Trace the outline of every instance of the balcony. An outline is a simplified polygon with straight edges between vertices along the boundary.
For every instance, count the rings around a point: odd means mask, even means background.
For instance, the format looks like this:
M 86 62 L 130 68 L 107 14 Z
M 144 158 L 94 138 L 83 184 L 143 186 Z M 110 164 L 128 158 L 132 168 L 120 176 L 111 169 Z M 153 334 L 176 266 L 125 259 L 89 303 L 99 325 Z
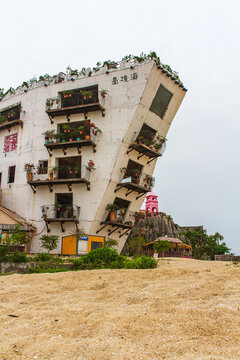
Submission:
M 78 226 L 77 225 L 79 222 L 80 211 L 80 207 L 76 205 L 65 205 L 58 204 L 54 205 L 46 205 L 42 206 L 42 217 L 44 220 L 46 224 L 47 228 L 47 232 L 50 232 L 50 226 L 49 228 L 50 223 L 60 223 L 62 232 L 65 232 L 64 225 L 65 223 L 69 223 L 71 222 L 75 223 L 76 227 L 76 230 L 78 230 Z
M 12 107 L 12 108 L 1 112 L 0 115 L 0 131 L 6 129 L 10 132 L 11 127 L 18 125 L 21 125 L 19 126 L 23 127 L 23 121 L 20 119 L 21 115 L 21 108 L 19 104 L 18 106 Z
M 34 194 L 35 192 L 36 194 L 36 188 L 40 186 L 48 186 L 50 192 L 53 192 L 53 186 L 60 185 L 67 185 L 69 191 L 72 191 L 72 185 L 79 184 L 85 184 L 87 188 L 87 191 L 90 191 L 90 178 L 91 172 L 85 165 L 83 168 L 83 174 L 81 174 L 82 172 L 79 167 L 74 167 L 70 168 L 61 166 L 59 169 L 55 170 L 50 170 L 49 173 L 49 178 L 45 180 L 36 180 L 28 181 L 28 183 L 32 189 Z
M 130 203 L 129 201 L 118 198 L 116 198 L 113 204 L 108 204 L 106 210 L 108 210 L 108 213 L 105 221 L 101 221 L 100 224 L 101 227 L 96 231 L 97 234 L 107 227 L 108 227 L 112 228 L 108 230 L 108 237 L 116 231 L 118 231 L 120 235 L 119 236 L 120 238 L 130 232 L 133 226 L 133 212 L 127 210 L 128 206 L 129 208 Z
M 98 91 L 98 86 L 91 86 L 93 87 L 65 91 L 61 93 L 57 97 L 51 98 L 46 99 L 46 111 L 52 124 L 54 117 L 63 115 L 66 116 L 67 120 L 70 121 L 70 115 L 73 114 L 83 113 L 86 120 L 88 112 L 97 111 L 101 111 L 103 117 L 104 115 L 105 117 L 104 98 Z
M 135 134 L 128 149 L 127 154 L 134 150 L 138 152 L 140 154 L 137 158 L 138 160 L 145 155 L 149 158 L 147 164 L 151 163 L 152 161 L 161 156 L 165 150 L 166 146 L 166 138 L 160 135 L 155 131 L 147 130 L 141 130 L 139 134 L 137 135 Z
M 102 133 L 100 129 L 92 122 L 89 120 L 79 122 L 75 122 L 68 125 L 64 124 L 58 125 L 58 133 L 55 132 L 55 130 L 49 130 L 42 134 L 45 136 L 45 146 L 50 156 L 52 156 L 52 150 L 57 149 L 62 149 L 64 155 L 67 155 L 67 148 L 77 148 L 78 154 L 82 153 L 81 152 L 81 147 L 87 146 L 91 146 L 94 152 L 96 152 L 96 137 L 98 133 Z
M 140 194 L 136 197 L 136 201 L 138 199 L 145 194 L 150 191 L 154 184 L 155 180 L 152 176 L 143 173 L 139 176 L 138 174 L 129 176 L 128 177 L 127 172 L 123 175 L 122 182 L 117 184 L 117 186 L 115 190 L 115 193 L 119 191 L 119 190 L 123 188 L 127 189 L 127 191 L 125 195 L 126 197 L 132 193 L 133 192 Z

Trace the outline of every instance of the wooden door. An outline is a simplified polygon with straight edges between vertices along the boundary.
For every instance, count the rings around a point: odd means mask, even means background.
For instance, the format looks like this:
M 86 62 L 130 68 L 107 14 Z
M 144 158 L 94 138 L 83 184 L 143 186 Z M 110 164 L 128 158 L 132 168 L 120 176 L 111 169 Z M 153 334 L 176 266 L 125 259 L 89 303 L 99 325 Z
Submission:
M 68 236 L 62 237 L 62 255 L 76 255 L 77 253 L 77 239 L 76 235 L 70 235 L 72 236 Z

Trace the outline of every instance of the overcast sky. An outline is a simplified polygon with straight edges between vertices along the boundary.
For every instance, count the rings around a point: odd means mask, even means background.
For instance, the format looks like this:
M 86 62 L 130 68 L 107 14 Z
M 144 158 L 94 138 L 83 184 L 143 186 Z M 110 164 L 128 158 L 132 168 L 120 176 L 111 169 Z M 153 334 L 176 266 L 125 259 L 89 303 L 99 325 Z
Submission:
M 120 60 L 124 55 L 131 54 L 138 55 L 141 51 L 148 52 L 155 49 L 163 62 L 168 64 L 179 73 L 180 77 L 188 91 L 168 134 L 167 149 L 163 157 L 159 159 L 155 171 L 156 183 L 154 191 L 159 197 L 160 210 L 172 215 L 174 221 L 180 225 L 203 225 L 211 233 L 220 232 L 233 252 L 240 255 L 239 227 L 240 175 L 239 75 L 240 57 L 239 39 L 240 29 L 240 0 L 194 0 L 149 0 L 145 1 L 137 0 L 106 1 L 60 0 L 0 0 L 0 25 L 1 29 L 0 52 L 0 86 L 7 90 L 10 86 L 16 87 L 35 75 L 54 74 L 65 70 L 69 64 L 72 68 L 93 67 L 97 61 L 109 60 Z

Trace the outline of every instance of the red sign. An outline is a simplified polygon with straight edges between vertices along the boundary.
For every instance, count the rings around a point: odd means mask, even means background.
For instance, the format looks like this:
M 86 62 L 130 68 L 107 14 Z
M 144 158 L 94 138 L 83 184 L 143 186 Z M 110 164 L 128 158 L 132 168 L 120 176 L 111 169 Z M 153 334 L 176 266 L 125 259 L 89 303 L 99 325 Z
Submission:
M 14 150 L 18 149 L 17 148 L 18 134 L 19 133 L 16 133 L 5 137 L 4 144 L 4 152 L 8 152 Z

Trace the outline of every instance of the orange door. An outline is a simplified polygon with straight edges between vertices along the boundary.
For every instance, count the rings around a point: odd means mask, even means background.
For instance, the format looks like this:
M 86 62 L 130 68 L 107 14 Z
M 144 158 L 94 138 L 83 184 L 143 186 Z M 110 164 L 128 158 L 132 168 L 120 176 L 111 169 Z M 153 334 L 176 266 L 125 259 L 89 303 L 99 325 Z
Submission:
M 76 255 L 77 251 L 77 239 L 76 235 L 74 235 L 70 236 L 62 237 L 62 254 L 65 255 Z

